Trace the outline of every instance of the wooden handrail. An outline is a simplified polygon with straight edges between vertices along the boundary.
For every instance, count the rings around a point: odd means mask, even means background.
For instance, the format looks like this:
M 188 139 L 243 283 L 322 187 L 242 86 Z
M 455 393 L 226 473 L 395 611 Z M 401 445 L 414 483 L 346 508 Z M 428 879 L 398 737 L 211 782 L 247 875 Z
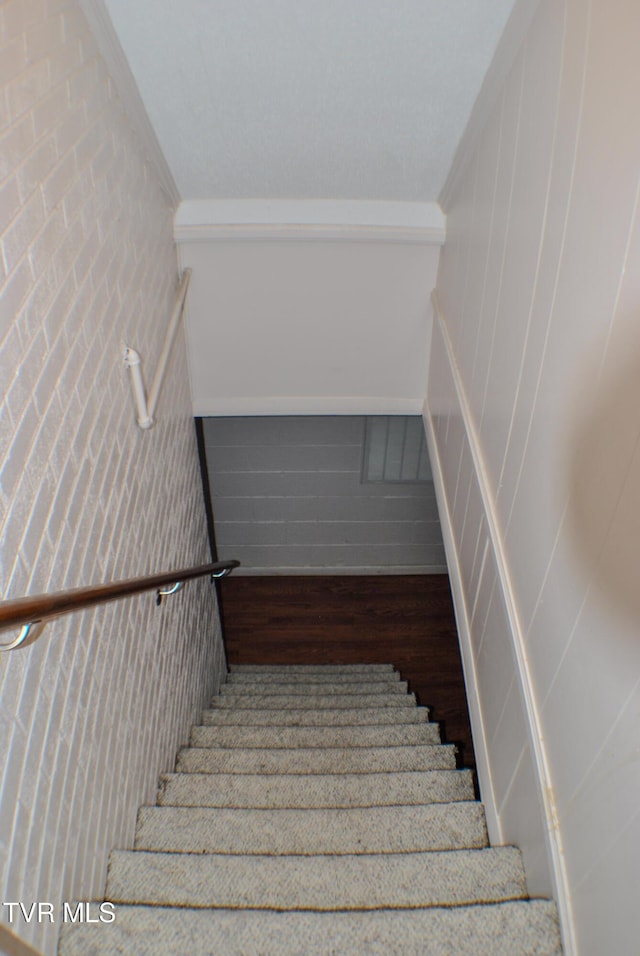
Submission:
M 60 616 L 114 601 L 137 594 L 208 575 L 214 578 L 224 577 L 241 564 L 236 560 L 229 560 L 112 582 L 106 584 L 26 597 L 0 602 L 0 632 L 18 627 L 27 628 L 36 624 L 45 623 Z M 26 634 L 18 643 L 0 645 L 0 650 L 7 650 L 25 646 L 37 639 Z M 159 599 L 162 592 L 158 591 Z

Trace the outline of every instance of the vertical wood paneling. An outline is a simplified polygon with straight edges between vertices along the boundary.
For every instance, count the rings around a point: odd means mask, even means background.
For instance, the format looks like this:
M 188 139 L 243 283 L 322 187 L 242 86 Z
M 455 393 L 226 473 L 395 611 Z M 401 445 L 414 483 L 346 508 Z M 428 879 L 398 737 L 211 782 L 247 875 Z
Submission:
M 568 890 L 561 903 L 569 952 L 573 946 L 570 896 L 579 953 L 594 956 L 606 952 L 635 956 L 640 926 L 627 887 L 640 884 L 640 861 L 628 848 L 639 819 L 631 794 L 640 789 L 640 733 L 637 722 L 640 604 L 633 581 L 640 557 L 640 427 L 636 410 L 640 404 L 640 229 L 637 216 L 640 127 L 635 123 L 640 67 L 636 51 L 640 27 L 640 8 L 631 0 L 542 0 L 494 110 L 449 184 L 447 213 L 452 227 L 441 260 L 437 294 L 468 411 L 465 427 L 475 452 L 460 433 L 461 410 L 452 410 L 452 387 L 441 367 L 450 361 L 436 322 L 428 400 L 470 623 L 469 640 L 477 658 L 478 688 L 502 835 L 521 844 L 533 889 L 551 888 L 544 836 L 545 821 L 543 776 L 549 771 L 566 869 L 565 884 L 559 854 L 551 849 L 556 890 Z M 484 501 L 466 477 L 474 466 L 485 485 Z M 512 595 L 515 617 L 501 610 L 503 593 Z M 462 517 L 456 490 L 467 488 L 469 498 Z M 525 652 L 513 659 L 508 649 L 512 642 Z M 488 539 L 482 523 L 486 516 L 493 531 Z M 492 557 L 496 548 L 505 557 L 503 566 Z
M 482 292 L 483 309 L 469 395 L 470 409 L 477 426 L 481 426 L 486 402 L 487 374 L 495 346 L 495 335 L 497 316 L 504 273 L 503 269 L 506 254 L 514 175 L 514 161 L 518 144 L 518 121 L 522 82 L 523 64 L 518 61 L 505 91 L 502 104 L 501 130 L 496 177 L 497 182 L 493 215 L 493 228 L 486 273 L 486 278 Z M 454 346 L 460 352 L 467 348 L 466 340 L 461 335 Z
M 473 222 L 471 238 L 472 248 L 469 264 L 469 273 L 466 285 L 467 293 L 464 305 L 463 322 L 464 334 L 469 336 L 469 330 L 474 329 L 472 333 L 473 347 L 466 348 L 458 358 L 462 364 L 461 371 L 466 381 L 471 381 L 476 363 L 478 351 L 481 343 L 480 330 L 483 324 L 478 318 L 484 314 L 488 271 L 492 244 L 485 241 L 485 231 L 489 222 L 490 237 L 493 232 L 496 205 L 495 198 L 498 187 L 498 157 L 501 148 L 502 132 L 502 97 L 501 106 L 491 117 L 490 123 L 480 142 L 477 166 L 479 186 L 476 195 L 476 215 Z
M 523 81 L 518 120 L 518 142 L 500 300 L 496 316 L 493 351 L 487 377 L 488 384 L 481 433 L 481 438 L 496 497 L 499 502 L 504 458 L 527 339 L 533 292 L 538 271 L 547 204 L 553 143 L 557 116 L 558 80 L 562 52 L 563 20 L 562 3 L 540 10 L 544 24 L 537 23 L 524 52 Z
M 472 409 L 478 427 L 482 432 L 487 418 L 491 418 L 491 403 L 492 392 L 489 387 L 495 356 L 503 356 L 500 334 L 500 321 L 505 307 L 504 301 L 510 287 L 511 239 L 512 221 L 517 211 L 517 196 L 513 194 L 516 186 L 516 172 L 520 155 L 521 107 L 527 57 L 523 55 L 517 62 L 505 92 L 505 96 L 498 173 L 498 193 L 496 197 L 496 217 L 497 229 L 494 241 L 497 255 L 491 255 L 488 277 L 490 281 L 486 302 L 487 308 L 487 321 L 483 331 L 483 337 L 487 343 L 477 356 L 483 361 L 475 367 L 476 380 L 482 384 Z M 495 476 L 488 461 L 489 476 L 495 486 Z

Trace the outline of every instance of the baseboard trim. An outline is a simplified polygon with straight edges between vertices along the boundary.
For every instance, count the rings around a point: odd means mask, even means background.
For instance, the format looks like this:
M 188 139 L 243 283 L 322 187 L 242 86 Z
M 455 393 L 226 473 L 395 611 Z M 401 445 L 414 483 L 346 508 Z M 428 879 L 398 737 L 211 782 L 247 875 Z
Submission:
M 233 572 L 235 576 L 359 576 L 441 575 L 447 574 L 448 568 L 442 565 L 428 565 L 383 567 L 373 566 L 344 567 L 340 566 L 316 567 L 246 567 L 242 566 Z
M 436 291 L 432 295 L 434 317 L 442 334 L 450 371 L 455 385 L 457 402 L 464 426 L 482 502 L 490 543 L 494 555 L 501 590 L 507 614 L 516 664 L 516 671 L 522 692 L 533 759 L 545 821 L 552 879 L 563 933 L 565 956 L 575 956 L 577 949 L 569 883 L 566 869 L 558 816 L 553 795 L 552 783 L 539 712 L 532 681 L 524 638 L 494 503 L 480 449 L 480 445 Z M 462 582 L 450 517 L 447 506 L 442 474 L 428 401 L 424 402 L 424 414 L 434 475 L 434 482 L 441 518 L 447 558 L 452 560 L 450 571 L 456 616 L 461 619 L 462 640 L 468 645 L 466 650 L 472 660 L 469 625 L 466 616 Z M 485 768 L 489 768 L 485 736 L 476 745 L 476 752 Z M 470 708 L 474 719 L 473 709 L 479 704 L 476 685 L 470 692 Z M 500 826 L 494 799 L 491 813 L 495 813 L 498 830 Z M 475 684 L 475 671 L 472 667 L 468 679 Z

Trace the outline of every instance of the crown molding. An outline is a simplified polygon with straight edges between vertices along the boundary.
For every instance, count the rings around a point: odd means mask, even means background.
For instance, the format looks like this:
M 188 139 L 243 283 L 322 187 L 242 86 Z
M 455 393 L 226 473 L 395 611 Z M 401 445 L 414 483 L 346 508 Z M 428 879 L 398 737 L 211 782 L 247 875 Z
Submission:
M 180 201 L 180 195 L 174 179 L 159 143 L 139 92 L 138 87 L 103 0 L 78 0 L 105 64 L 123 105 L 131 121 L 132 126 L 141 142 L 146 157 L 153 166 L 159 177 L 161 185 L 173 206 L 177 206 Z
M 177 242 L 246 241 L 332 241 L 414 243 L 439 246 L 444 244 L 446 221 L 438 203 L 413 203 L 335 200 L 189 200 L 181 203 L 175 216 L 174 235 Z

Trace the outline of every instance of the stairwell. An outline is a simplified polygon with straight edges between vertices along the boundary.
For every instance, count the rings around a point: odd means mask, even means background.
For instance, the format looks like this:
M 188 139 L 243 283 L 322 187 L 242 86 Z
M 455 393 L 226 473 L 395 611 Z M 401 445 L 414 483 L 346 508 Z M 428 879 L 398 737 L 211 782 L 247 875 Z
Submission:
M 134 954 L 138 956 L 261 956 L 386 954 L 436 956 L 558 956 L 562 953 L 555 906 L 550 901 L 529 899 L 520 854 L 515 847 L 489 847 L 482 804 L 475 800 L 471 772 L 456 769 L 454 747 L 440 743 L 439 731 L 391 665 L 315 666 L 236 666 L 177 759 L 176 772 L 161 776 L 156 807 L 140 808 L 134 850 L 112 852 L 105 897 L 116 905 L 113 924 L 66 924 L 60 942 L 59 956 Z

